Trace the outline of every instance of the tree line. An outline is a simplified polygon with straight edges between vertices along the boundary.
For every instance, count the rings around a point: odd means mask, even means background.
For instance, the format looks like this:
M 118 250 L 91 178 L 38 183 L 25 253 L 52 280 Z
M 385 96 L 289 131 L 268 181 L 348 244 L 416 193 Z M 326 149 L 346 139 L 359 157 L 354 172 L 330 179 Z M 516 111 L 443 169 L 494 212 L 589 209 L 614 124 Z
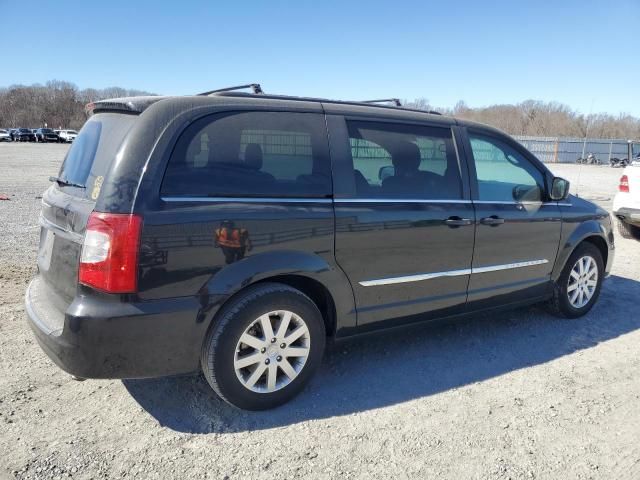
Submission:
M 442 113 L 491 125 L 513 135 L 561 137 L 640 139 L 640 119 L 627 114 L 613 115 L 601 113 L 584 115 L 561 103 L 529 100 L 516 104 L 507 104 L 473 108 L 460 101 L 452 108 L 439 108 L 431 106 L 427 99 L 420 98 L 409 102 L 405 101 L 402 105 L 424 110 L 435 110 Z M 75 84 L 65 81 L 53 80 L 44 84 L 16 85 L 0 89 L 0 128 L 26 127 L 31 128 L 43 127 L 79 129 L 86 120 L 85 105 L 93 101 L 109 98 L 154 94 L 144 91 L 113 87 L 102 89 L 79 89 Z
M 640 139 L 640 119 L 627 114 L 613 115 L 602 113 L 596 113 L 587 115 L 580 113 L 561 103 L 529 100 L 516 104 L 495 105 L 478 108 L 469 107 L 462 101 L 458 102 L 453 108 L 433 108 L 426 99 L 418 99 L 413 101 L 403 103 L 403 105 L 424 110 L 435 110 L 447 115 L 452 115 L 457 117 L 491 125 L 513 135 L 552 137 L 605 138 L 628 139 Z
M 148 92 L 117 87 L 111 87 L 103 89 L 79 89 L 75 84 L 64 81 L 53 80 L 44 84 L 24 85 L 15 85 L 0 89 L 0 128 L 15 128 L 19 127 L 34 128 L 45 127 L 60 129 L 78 129 L 83 125 L 87 118 L 85 111 L 86 104 L 100 99 L 130 96 L 153 95 Z

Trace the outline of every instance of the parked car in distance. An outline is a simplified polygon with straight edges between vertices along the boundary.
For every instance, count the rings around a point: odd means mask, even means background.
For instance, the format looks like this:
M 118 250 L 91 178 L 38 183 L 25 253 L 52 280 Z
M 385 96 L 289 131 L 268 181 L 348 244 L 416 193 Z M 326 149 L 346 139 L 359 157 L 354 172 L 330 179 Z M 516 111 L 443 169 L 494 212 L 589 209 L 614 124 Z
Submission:
M 0 142 L 8 142 L 12 141 L 11 135 L 10 134 L 8 130 L 4 129 L 0 129 Z
M 26 292 L 26 311 L 37 340 L 57 365 L 78 378 L 133 378 L 202 372 L 217 395 L 238 408 L 257 410 L 279 406 L 300 392 L 321 362 L 326 341 L 380 329 L 442 318 L 454 319 L 490 309 L 544 302 L 557 315 L 570 318 L 583 316 L 594 306 L 615 254 L 610 214 L 592 203 L 569 194 L 569 182 L 554 175 L 515 139 L 493 128 L 461 119 L 394 106 L 225 91 L 186 97 L 140 97 L 99 101 L 87 106 L 91 113 L 43 198 L 38 269 Z
M 24 141 L 32 142 L 36 141 L 35 135 L 31 129 L 25 128 L 19 128 L 14 131 L 13 136 L 13 141 L 26 142 Z
M 59 143 L 62 141 L 56 132 L 55 132 L 50 128 L 38 128 L 36 131 L 36 142 L 52 142 Z
M 65 142 L 73 142 L 77 136 L 78 132 L 74 130 L 60 130 L 55 132 L 59 133 L 58 134 L 61 140 Z
M 36 141 L 41 142 L 52 142 L 59 143 L 62 141 L 60 137 L 53 130 L 49 128 L 38 128 L 35 133 L 36 137 Z
M 619 184 L 618 192 L 614 198 L 613 209 L 613 214 L 618 220 L 618 230 L 621 236 L 625 238 L 634 238 L 640 240 L 640 162 L 634 162 L 624 168 Z M 640 159 L 640 142 L 629 142 L 629 153 L 628 158 L 635 159 Z
M 16 128 L 12 128 L 8 130 L 10 136 L 12 141 L 16 141 L 16 138 L 18 129 Z

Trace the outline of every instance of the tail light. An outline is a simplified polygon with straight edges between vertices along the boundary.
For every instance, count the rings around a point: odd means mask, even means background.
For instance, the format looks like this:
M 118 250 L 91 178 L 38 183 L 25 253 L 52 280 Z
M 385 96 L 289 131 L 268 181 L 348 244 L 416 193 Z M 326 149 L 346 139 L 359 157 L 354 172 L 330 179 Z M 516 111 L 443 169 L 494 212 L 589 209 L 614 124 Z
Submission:
M 132 293 L 137 291 L 137 275 L 138 253 L 142 219 L 139 215 L 131 214 L 117 214 L 92 212 L 88 221 L 79 266 L 79 282 L 109 293 Z
M 627 175 L 623 175 L 620 179 L 619 187 L 619 191 L 622 192 L 629 192 L 629 183 Z

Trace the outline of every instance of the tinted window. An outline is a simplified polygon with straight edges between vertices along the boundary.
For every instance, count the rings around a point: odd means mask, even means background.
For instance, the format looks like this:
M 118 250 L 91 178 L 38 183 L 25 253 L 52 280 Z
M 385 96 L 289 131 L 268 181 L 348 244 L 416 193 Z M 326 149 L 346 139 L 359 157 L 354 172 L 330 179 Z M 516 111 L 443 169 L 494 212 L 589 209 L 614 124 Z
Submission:
M 348 122 L 348 127 L 353 163 L 356 194 L 360 197 L 387 197 L 437 199 L 459 199 L 462 195 L 462 190 L 457 157 L 451 130 L 447 128 L 367 122 Z
M 476 168 L 480 200 L 489 201 L 541 201 L 544 188 L 544 176 L 537 168 L 522 155 L 506 143 L 492 137 L 469 133 L 470 140 Z
M 162 192 L 167 195 L 184 196 L 242 196 L 319 197 L 331 194 L 330 166 L 323 117 L 315 114 L 275 112 L 247 112 L 224 115 L 217 115 L 197 121 L 182 134 L 171 157 L 163 182 Z
M 135 121 L 136 116 L 119 114 L 104 113 L 95 115 L 87 121 L 74 141 L 63 162 L 59 175 L 61 179 L 82 185 L 90 185 L 94 178 L 105 175 L 110 167 L 117 151 L 125 136 Z

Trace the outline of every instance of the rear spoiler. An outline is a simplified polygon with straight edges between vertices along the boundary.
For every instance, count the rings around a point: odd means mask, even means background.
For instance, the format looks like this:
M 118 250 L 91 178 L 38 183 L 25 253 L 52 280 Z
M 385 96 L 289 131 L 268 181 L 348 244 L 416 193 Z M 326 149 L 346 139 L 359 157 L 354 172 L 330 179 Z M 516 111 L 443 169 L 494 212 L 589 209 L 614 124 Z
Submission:
M 88 116 L 98 113 L 112 112 L 138 115 L 155 102 L 167 97 L 159 96 L 141 96 L 139 97 L 127 97 L 101 100 L 89 103 L 85 107 L 85 111 Z

